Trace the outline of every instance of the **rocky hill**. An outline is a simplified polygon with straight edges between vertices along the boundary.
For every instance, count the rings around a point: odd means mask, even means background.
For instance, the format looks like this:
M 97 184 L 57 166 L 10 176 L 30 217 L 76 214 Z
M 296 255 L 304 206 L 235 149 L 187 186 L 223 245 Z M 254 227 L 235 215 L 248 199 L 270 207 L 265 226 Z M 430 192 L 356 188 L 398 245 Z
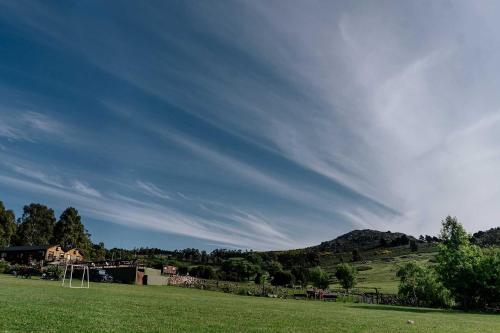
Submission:
M 496 227 L 498 228 L 492 228 L 486 231 L 480 231 L 473 234 L 472 239 L 474 243 L 484 247 L 485 246 L 500 246 L 500 227 Z
M 340 236 L 333 240 L 322 242 L 320 245 L 312 247 L 311 249 L 316 249 L 321 251 L 346 252 L 355 249 L 369 249 L 381 246 L 395 246 L 408 244 L 410 240 L 415 240 L 414 236 L 410 236 L 403 233 L 389 231 L 385 232 L 375 230 L 366 229 L 362 230 L 355 230 Z

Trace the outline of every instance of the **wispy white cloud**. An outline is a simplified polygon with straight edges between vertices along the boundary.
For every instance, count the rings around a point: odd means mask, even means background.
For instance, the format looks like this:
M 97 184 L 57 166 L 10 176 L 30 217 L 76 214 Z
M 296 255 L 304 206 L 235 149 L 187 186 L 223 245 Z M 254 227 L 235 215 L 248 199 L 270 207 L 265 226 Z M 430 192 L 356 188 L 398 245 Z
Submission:
M 77 206 L 80 212 L 84 215 L 95 219 L 107 221 L 135 228 L 143 228 L 192 237 L 234 246 L 258 249 L 281 247 L 285 246 L 284 237 L 278 233 L 269 231 L 273 229 L 263 222 L 253 217 L 248 218 L 241 216 L 234 220 L 237 225 L 222 221 L 212 220 L 181 212 L 173 208 L 121 196 L 105 196 L 97 197 L 61 188 L 14 177 L 0 175 L 0 183 L 19 189 L 43 194 L 58 199 L 63 204 L 68 201 Z M 287 240 L 286 245 L 294 245 Z
M 63 136 L 64 132 L 63 127 L 60 122 L 44 114 L 31 111 L 7 110 L 0 113 L 0 136 L 12 141 L 26 141 L 35 142 L 42 137 L 55 135 L 58 136 Z
M 9 162 L 4 162 L 4 166 L 5 165 L 10 169 L 19 174 L 38 181 L 44 184 L 60 188 L 65 187 L 61 179 L 58 175 L 50 175 L 46 173 L 36 169 Z
M 141 190 L 148 194 L 158 198 L 165 199 L 171 199 L 171 196 L 164 191 L 159 188 L 155 185 L 151 183 L 138 180 L 136 184 Z
M 195 22 L 195 33 L 204 35 L 204 43 L 176 36 L 158 8 L 147 7 L 138 15 L 124 15 L 124 21 L 147 32 L 157 43 L 136 47 L 142 37 L 129 34 L 112 20 L 104 20 L 78 39 L 67 25 L 67 16 L 42 4 L 22 6 L 12 2 L 4 6 L 44 39 L 78 52 L 91 63 L 132 86 L 211 124 L 215 127 L 267 150 L 312 173 L 330 179 L 337 187 L 323 179 L 314 183 L 290 177 L 284 172 L 267 169 L 257 162 L 240 158 L 220 147 L 225 143 L 209 144 L 184 133 L 172 131 L 159 121 L 150 127 L 146 116 L 130 107 L 120 114 L 145 125 L 148 132 L 193 153 L 203 163 L 215 165 L 243 183 L 296 203 L 302 203 L 310 210 L 321 210 L 323 226 L 334 213 L 342 215 L 345 222 L 356 226 L 424 233 L 437 232 L 439 220 L 446 214 L 458 215 L 471 230 L 498 225 L 497 203 L 500 199 L 498 171 L 500 167 L 499 146 L 500 138 L 498 80 L 500 36 L 494 32 L 500 28 L 497 4 L 487 6 L 464 2 L 449 3 L 445 6 L 429 6 L 425 3 L 389 2 L 385 6 L 372 2 L 297 2 L 289 3 L 254 1 L 235 4 L 191 3 L 185 7 L 186 16 Z M 163 224 L 158 214 L 143 208 L 149 219 L 145 224 L 152 228 L 155 222 L 174 232 L 186 234 L 218 230 L 208 238 L 214 241 L 228 240 L 226 234 L 234 235 L 232 243 L 242 239 L 241 233 L 221 221 L 195 220 L 178 215 L 175 223 L 186 223 L 186 230 L 172 223 Z M 219 219 L 229 219 L 246 231 L 271 236 L 270 241 L 283 242 L 287 237 L 280 227 L 284 222 L 275 216 L 265 218 L 253 212 L 238 215 L 231 210 Z M 54 128 L 31 114 L 32 120 L 0 122 L 0 135 L 14 140 L 37 140 L 21 130 L 21 123 L 40 133 L 55 133 Z M 160 188 L 165 185 L 137 182 L 136 187 L 151 196 L 165 199 L 171 196 Z M 104 215 L 115 221 L 122 217 L 117 213 L 107 211 Z M 51 184 L 41 175 L 31 175 L 32 179 Z M 227 48 L 206 47 L 209 40 Z M 375 209 L 375 201 L 393 209 Z M 108 104 L 118 103 L 107 95 Z M 117 61 L 116 50 L 122 51 Z
M 97 197 L 101 196 L 100 192 L 96 189 L 92 187 L 87 183 L 79 180 L 65 181 L 58 173 L 60 172 L 56 169 L 54 169 L 51 174 L 40 169 L 35 169 L 32 165 L 24 166 L 10 162 L 4 162 L 3 164 L 9 169 L 16 173 L 16 174 L 24 176 L 23 178 L 27 181 L 37 181 L 38 183 L 50 186 L 54 188 L 71 190 L 75 192 L 86 196 Z M 26 164 L 29 164 L 25 161 Z
M 77 180 L 74 180 L 72 184 L 72 188 L 76 191 L 84 195 L 95 197 L 101 197 L 101 195 L 99 191 L 91 187 L 87 184 Z

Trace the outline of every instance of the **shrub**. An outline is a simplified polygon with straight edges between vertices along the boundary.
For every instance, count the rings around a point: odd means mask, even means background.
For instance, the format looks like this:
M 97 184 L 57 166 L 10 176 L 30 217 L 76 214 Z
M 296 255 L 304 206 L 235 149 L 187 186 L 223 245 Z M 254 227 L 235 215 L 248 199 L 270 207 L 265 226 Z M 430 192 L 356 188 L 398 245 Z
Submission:
M 21 269 L 21 265 L 17 264 L 14 264 L 9 266 L 7 271 L 6 272 L 6 273 L 15 274 L 19 273 L 20 269 Z
M 10 264 L 8 262 L 1 260 L 0 261 L 0 273 L 4 273 L 8 272 L 10 268 Z
M 45 273 L 50 277 L 59 280 L 63 278 L 64 271 L 62 267 L 54 265 L 50 265 L 45 271 Z
M 247 295 L 251 294 L 250 293 L 248 289 L 243 287 L 239 287 L 236 291 L 236 294 L 244 296 Z
M 420 305 L 434 307 L 440 307 L 445 308 L 449 307 L 453 304 L 449 290 L 448 290 L 439 282 L 435 273 L 432 269 L 427 269 L 414 262 L 407 263 L 398 270 L 397 275 L 400 279 L 400 283 L 398 292 L 398 296 L 407 303 L 413 305 Z

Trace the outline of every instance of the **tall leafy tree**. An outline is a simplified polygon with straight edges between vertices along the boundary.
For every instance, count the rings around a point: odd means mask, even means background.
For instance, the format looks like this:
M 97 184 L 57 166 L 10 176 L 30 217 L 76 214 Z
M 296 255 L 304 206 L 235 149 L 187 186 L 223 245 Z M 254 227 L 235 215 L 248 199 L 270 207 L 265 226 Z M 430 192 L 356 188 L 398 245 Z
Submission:
M 76 209 L 72 207 L 69 207 L 62 213 L 54 228 L 54 237 L 53 241 L 65 248 L 76 247 L 86 251 L 87 255 L 92 251 L 92 245 L 88 233 L 81 221 L 81 217 Z
M 17 235 L 19 243 L 23 245 L 48 245 L 52 242 L 54 226 L 56 221 L 53 210 L 44 205 L 33 203 L 29 205 L 25 205 L 23 209 L 23 215 L 18 221 Z
M 448 216 L 442 223 L 441 237 L 442 241 L 439 247 L 436 270 L 444 286 L 451 291 L 454 296 L 456 301 L 464 308 L 469 308 L 478 306 L 480 301 L 478 294 L 480 291 L 479 280 L 477 275 L 483 258 L 483 252 L 479 247 L 471 244 L 469 236 L 461 224 L 455 218 Z
M 314 286 L 318 288 L 324 289 L 328 288 L 330 283 L 329 279 L 329 275 L 319 266 L 316 267 L 311 269 L 310 272 L 310 279 Z
M 0 247 L 5 247 L 10 246 L 13 242 L 16 231 L 15 215 L 12 210 L 7 210 L 4 205 L 2 201 L 0 201 Z
M 336 267 L 336 271 L 335 275 L 344 289 L 348 290 L 353 288 L 356 284 L 357 270 L 352 266 L 348 264 L 344 263 L 340 264 Z

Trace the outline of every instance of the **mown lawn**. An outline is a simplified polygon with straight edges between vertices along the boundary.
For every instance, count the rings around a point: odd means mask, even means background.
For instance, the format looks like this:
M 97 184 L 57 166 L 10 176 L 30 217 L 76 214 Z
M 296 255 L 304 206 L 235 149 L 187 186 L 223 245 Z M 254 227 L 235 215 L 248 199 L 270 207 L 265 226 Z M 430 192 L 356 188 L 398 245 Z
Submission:
M 170 287 L 92 284 L 90 289 L 72 289 L 60 287 L 59 283 L 39 280 L 24 280 L 0 274 L 0 332 L 279 332 L 466 332 L 500 332 L 500 315 L 474 314 L 434 310 L 331 302 L 284 300 L 232 295 L 216 292 Z M 407 325 L 408 318 L 415 321 L 414 325 Z

